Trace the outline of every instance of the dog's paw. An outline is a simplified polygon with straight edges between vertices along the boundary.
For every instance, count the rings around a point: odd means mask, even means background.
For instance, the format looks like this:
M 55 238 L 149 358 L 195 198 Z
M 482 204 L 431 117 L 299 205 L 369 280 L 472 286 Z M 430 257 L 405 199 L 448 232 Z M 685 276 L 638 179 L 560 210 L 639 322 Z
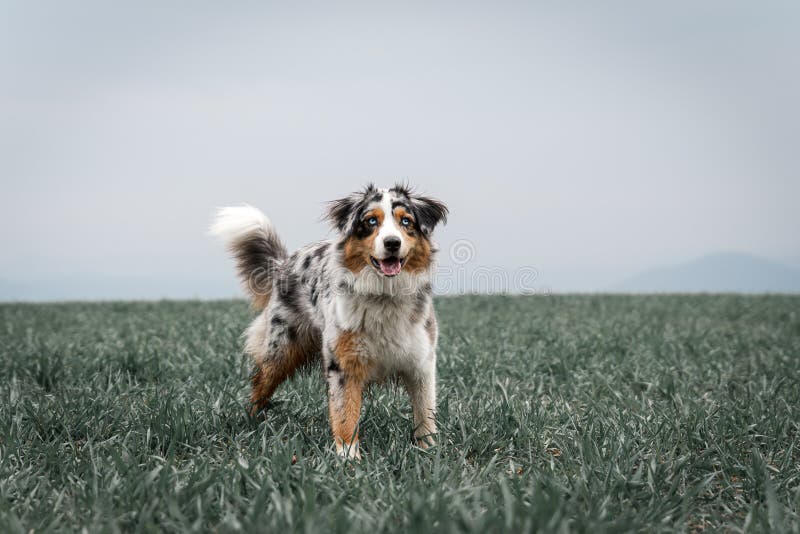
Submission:
M 247 409 L 249 416 L 253 419 L 258 421 L 262 421 L 267 419 L 267 407 L 265 406 L 250 405 Z
M 426 450 L 437 445 L 432 435 L 426 435 L 424 436 L 420 436 L 416 437 L 416 444 L 420 449 Z
M 350 444 L 343 444 L 337 440 L 334 444 L 335 444 L 336 452 L 339 457 L 343 459 L 348 459 L 361 460 L 360 448 L 358 439 Z

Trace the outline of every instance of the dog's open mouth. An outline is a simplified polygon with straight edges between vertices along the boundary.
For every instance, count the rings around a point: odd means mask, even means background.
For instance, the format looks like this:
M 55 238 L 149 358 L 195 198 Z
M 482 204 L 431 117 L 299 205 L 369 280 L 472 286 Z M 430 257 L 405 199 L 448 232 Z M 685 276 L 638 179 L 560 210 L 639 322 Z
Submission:
M 400 273 L 404 260 L 393 256 L 380 260 L 370 256 L 371 261 L 374 267 L 386 276 L 394 276 Z

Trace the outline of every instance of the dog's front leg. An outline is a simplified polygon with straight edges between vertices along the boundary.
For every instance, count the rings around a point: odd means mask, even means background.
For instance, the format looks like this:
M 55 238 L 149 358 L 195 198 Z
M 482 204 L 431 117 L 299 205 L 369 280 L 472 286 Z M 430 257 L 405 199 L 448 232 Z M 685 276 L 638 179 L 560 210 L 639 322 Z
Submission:
M 358 421 L 361 409 L 363 390 L 369 375 L 369 366 L 360 348 L 357 334 L 350 332 L 343 332 L 338 336 L 333 350 L 326 353 L 330 420 L 337 454 L 343 457 L 360 458 L 358 431 Z
M 402 375 L 402 379 L 409 395 L 413 413 L 414 427 L 414 436 L 419 447 L 425 449 L 436 444 L 433 437 L 437 433 L 435 420 L 436 406 L 436 387 L 435 352 L 424 364 L 413 371 Z

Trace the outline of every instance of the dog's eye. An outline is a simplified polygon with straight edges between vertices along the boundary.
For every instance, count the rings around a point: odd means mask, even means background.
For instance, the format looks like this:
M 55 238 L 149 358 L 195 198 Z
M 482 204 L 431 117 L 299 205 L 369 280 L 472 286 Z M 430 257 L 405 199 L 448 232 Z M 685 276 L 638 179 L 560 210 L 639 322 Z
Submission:
M 404 226 L 409 226 L 411 223 L 410 219 L 407 217 L 402 217 L 400 221 L 401 225 Z
M 370 226 L 376 226 L 378 222 L 376 217 L 371 217 L 367 219 L 367 224 Z

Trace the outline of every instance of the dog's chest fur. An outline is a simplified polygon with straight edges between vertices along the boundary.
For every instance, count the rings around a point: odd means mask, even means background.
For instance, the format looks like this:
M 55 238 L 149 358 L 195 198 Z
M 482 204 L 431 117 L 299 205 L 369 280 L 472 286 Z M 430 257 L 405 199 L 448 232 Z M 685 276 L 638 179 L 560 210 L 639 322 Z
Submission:
M 384 375 L 407 371 L 418 366 L 420 361 L 429 357 L 433 345 L 425 328 L 425 318 L 432 312 L 430 298 L 426 294 L 391 296 L 337 295 L 335 310 L 337 322 L 343 329 L 358 332 L 364 351 L 375 366 L 375 371 L 379 378 Z

